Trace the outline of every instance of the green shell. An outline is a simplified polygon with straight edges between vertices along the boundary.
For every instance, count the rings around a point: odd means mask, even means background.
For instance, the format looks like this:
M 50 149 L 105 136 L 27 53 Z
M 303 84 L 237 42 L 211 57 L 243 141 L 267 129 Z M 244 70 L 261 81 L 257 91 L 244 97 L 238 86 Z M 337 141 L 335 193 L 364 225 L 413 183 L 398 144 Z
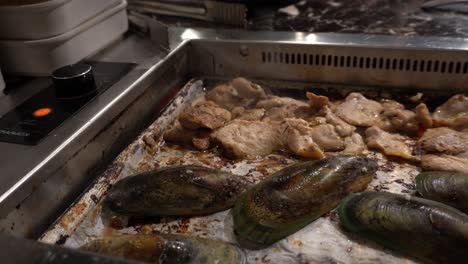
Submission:
M 125 178 L 114 185 L 107 194 L 103 205 L 115 212 L 126 215 L 149 216 L 181 216 L 204 215 L 219 212 L 231 208 L 241 193 L 248 187 L 247 182 L 240 177 L 230 173 L 204 167 L 188 165 L 189 166 L 182 166 L 168 167 Z
M 237 201 L 233 210 L 234 224 L 234 230 L 238 241 L 242 247 L 253 249 L 262 249 L 299 230 L 305 226 L 336 207 L 347 194 L 364 190 L 372 179 L 378 164 L 373 160 L 365 157 L 355 156 L 342 156 L 316 161 L 305 162 L 290 166 L 275 173 L 249 190 Z
M 456 209 L 440 203 L 407 195 L 400 195 L 389 193 L 366 192 L 358 194 L 353 194 L 347 197 L 339 206 L 338 213 L 341 225 L 347 230 L 365 238 L 372 240 L 394 250 L 421 260 L 425 263 L 458 263 L 462 260 L 466 260 L 468 256 L 468 216 Z
M 243 251 L 234 245 L 224 242 L 180 235 L 169 235 L 162 234 L 158 235 L 124 235 L 103 237 L 89 242 L 80 248 L 84 250 L 117 257 L 121 257 L 151 263 L 166 264 L 170 263 L 191 264 L 219 263 L 228 264 L 239 264 L 246 263 L 246 259 Z
M 441 202 L 452 206 L 466 213 L 468 212 L 468 173 L 435 171 L 433 172 L 424 172 L 420 174 L 415 178 L 416 188 L 418 192 L 424 198 Z

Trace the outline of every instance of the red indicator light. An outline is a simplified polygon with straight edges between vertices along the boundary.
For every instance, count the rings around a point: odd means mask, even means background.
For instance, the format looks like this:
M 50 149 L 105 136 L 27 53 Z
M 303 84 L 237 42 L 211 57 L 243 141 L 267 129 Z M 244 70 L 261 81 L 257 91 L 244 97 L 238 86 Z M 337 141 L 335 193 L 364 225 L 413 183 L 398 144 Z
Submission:
M 53 112 L 52 108 L 41 108 L 39 109 L 38 109 L 33 112 L 33 116 L 36 117 L 44 117 L 52 113 Z

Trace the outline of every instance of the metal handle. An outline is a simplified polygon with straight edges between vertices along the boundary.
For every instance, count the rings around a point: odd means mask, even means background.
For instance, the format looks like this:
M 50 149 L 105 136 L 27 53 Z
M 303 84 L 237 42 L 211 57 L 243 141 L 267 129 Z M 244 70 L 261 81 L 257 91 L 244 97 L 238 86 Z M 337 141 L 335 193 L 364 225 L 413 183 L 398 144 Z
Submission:
M 185 14 L 190 15 L 195 15 L 202 16 L 206 15 L 206 9 L 203 7 L 189 6 L 181 4 L 172 3 L 157 1 L 153 1 L 135 0 L 135 1 L 128 2 L 132 5 L 136 5 L 141 7 L 150 9 L 153 13 L 157 13 L 173 15 L 181 15 Z
M 433 1 L 429 1 L 421 5 L 421 8 L 426 9 L 434 8 L 439 7 L 444 5 L 448 5 L 460 3 L 468 3 L 468 1 L 466 0 L 431 0 Z

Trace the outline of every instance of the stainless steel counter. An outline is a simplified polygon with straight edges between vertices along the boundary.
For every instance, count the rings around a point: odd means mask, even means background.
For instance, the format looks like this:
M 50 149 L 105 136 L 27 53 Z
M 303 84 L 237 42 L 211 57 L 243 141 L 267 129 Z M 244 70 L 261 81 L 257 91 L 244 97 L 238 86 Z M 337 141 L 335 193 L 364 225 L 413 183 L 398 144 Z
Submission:
M 127 131 L 126 126 L 131 125 L 132 120 L 112 125 L 115 118 L 128 107 L 130 103 L 144 91 L 150 83 L 142 76 L 152 68 L 165 55 L 165 51 L 156 47 L 149 39 L 130 34 L 108 47 L 98 54 L 91 57 L 92 60 L 116 62 L 129 62 L 139 64 L 136 68 L 103 94 L 91 102 L 82 110 L 54 131 L 36 146 L 29 146 L 6 143 L 0 143 L 0 219 L 0 224 L 2 231 L 23 236 L 34 236 L 35 232 L 31 226 L 51 224 L 46 214 L 56 215 L 66 203 L 70 204 L 89 182 L 92 178 L 93 173 L 88 169 L 98 167 L 99 163 L 104 164 L 117 154 L 119 149 L 125 146 L 125 142 L 119 142 L 125 133 L 132 133 Z M 26 87 L 21 90 L 14 91 L 8 96 L 0 98 L 0 114 L 19 104 L 35 92 Z M 100 156 L 98 163 L 88 156 L 79 154 L 89 151 L 97 152 Z M 98 136 L 102 130 L 108 131 L 106 137 Z M 30 217 L 32 222 L 16 221 Z

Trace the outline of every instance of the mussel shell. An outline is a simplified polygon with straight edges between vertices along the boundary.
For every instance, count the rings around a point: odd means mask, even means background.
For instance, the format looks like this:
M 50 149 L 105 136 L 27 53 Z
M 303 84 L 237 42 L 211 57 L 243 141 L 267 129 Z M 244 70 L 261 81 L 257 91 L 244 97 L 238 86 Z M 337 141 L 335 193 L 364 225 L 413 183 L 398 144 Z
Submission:
M 81 249 L 102 254 L 153 263 L 168 264 L 166 263 L 189 264 L 216 263 L 237 264 L 247 262 L 243 251 L 234 245 L 225 242 L 187 236 L 181 235 L 172 235 L 162 234 L 160 235 L 123 235 L 103 237 L 89 242 L 80 248 Z
M 434 171 L 432 172 L 425 172 L 421 173 L 415 178 L 416 188 L 419 194 L 424 198 L 441 202 L 452 206 L 466 213 L 468 212 L 468 173 L 452 172 Z
M 468 216 L 454 208 L 437 202 L 421 198 L 382 192 L 366 192 L 362 193 L 349 195 L 339 206 L 338 213 L 341 225 L 347 230 L 374 241 L 390 248 L 428 263 L 456 263 L 468 257 Z
M 374 160 L 365 157 L 355 156 L 341 156 L 317 161 L 305 162 L 290 166 L 273 174 L 268 178 L 252 188 L 240 197 L 233 208 L 234 230 L 238 241 L 242 247 L 253 249 L 260 249 L 266 247 L 283 238 L 297 231 L 337 206 L 346 195 L 350 193 L 364 190 L 372 179 L 378 166 Z
M 168 167 L 125 178 L 116 183 L 109 191 L 104 201 L 104 206 L 115 212 L 126 215 L 149 216 L 186 216 L 210 214 L 228 209 L 232 207 L 238 197 L 248 186 L 247 182 L 239 176 L 226 172 L 204 167 L 191 165 L 181 166 Z

